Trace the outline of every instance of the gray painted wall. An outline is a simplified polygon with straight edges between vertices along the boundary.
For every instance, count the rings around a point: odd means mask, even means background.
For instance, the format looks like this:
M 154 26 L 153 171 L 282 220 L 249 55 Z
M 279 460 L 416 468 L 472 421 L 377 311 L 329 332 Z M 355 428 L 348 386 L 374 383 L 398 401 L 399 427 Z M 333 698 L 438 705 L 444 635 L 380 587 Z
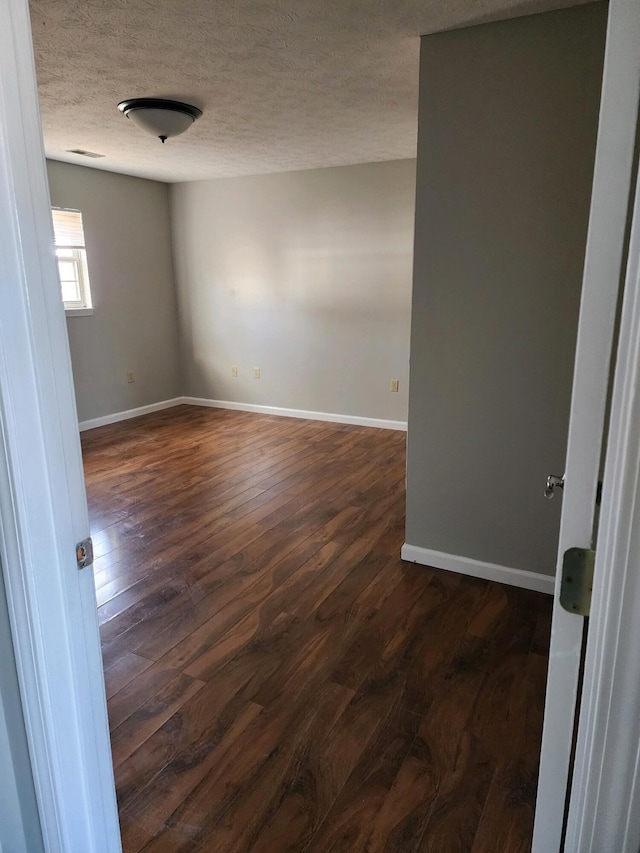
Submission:
M 549 574 L 554 573 L 561 501 L 546 502 L 541 495 L 547 473 L 563 474 L 578 311 L 594 156 L 607 8 L 601 3 L 424 37 L 421 52 L 415 259 L 412 315 L 408 453 L 407 540 L 408 544 L 506 566 Z
M 53 161 L 47 163 L 52 205 L 80 209 L 83 216 L 90 282 L 95 313 L 92 317 L 67 318 L 79 419 L 82 421 L 172 398 L 181 394 L 178 336 L 170 231 L 169 190 L 166 184 Z M 127 381 L 127 370 L 134 370 L 135 383 Z
M 171 189 L 174 253 L 182 335 L 185 394 L 205 398 L 405 421 L 407 413 L 408 363 L 415 177 L 415 161 L 394 162 L 172 185 Z M 398 394 L 389 391 L 392 378 L 401 380 Z M 231 379 L 231 365 L 238 366 L 239 378 Z M 260 367 L 261 379 L 253 379 L 253 367 Z
M 0 569 L 0 793 L 0 850 L 4 853 L 39 853 L 44 850 L 43 845 L 21 703 L 3 577 Z

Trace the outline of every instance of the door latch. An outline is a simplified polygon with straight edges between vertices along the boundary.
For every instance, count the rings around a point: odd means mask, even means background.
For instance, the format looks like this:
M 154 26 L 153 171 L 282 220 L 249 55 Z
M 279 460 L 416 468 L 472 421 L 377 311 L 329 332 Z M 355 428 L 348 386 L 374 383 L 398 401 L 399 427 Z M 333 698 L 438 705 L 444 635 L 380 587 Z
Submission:
M 592 550 L 574 547 L 569 549 L 564 553 L 563 560 L 560 594 L 560 603 L 566 611 L 579 615 L 588 616 L 590 611 L 596 551 Z
M 93 545 L 91 537 L 89 537 L 76 544 L 76 553 L 77 565 L 78 571 L 93 564 L 94 556 L 93 549 Z
M 544 493 L 544 497 L 550 500 L 555 496 L 557 489 L 563 489 L 564 485 L 564 477 L 551 474 L 547 476 L 546 487 Z

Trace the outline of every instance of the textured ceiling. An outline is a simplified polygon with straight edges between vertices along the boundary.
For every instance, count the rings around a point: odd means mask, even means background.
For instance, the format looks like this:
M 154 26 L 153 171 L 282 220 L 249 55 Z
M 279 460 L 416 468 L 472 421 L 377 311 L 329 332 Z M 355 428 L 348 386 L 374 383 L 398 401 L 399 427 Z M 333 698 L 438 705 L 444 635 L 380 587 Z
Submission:
M 570 5 L 582 0 L 31 0 L 32 25 L 46 154 L 52 158 L 165 181 L 179 181 L 274 172 L 415 157 L 417 113 L 419 34 Z M 120 100 L 135 97 L 167 97 L 195 104 L 205 113 L 184 135 L 163 144 L 142 132 L 115 109 Z M 106 155 L 104 159 L 92 160 L 65 152 L 78 148 Z

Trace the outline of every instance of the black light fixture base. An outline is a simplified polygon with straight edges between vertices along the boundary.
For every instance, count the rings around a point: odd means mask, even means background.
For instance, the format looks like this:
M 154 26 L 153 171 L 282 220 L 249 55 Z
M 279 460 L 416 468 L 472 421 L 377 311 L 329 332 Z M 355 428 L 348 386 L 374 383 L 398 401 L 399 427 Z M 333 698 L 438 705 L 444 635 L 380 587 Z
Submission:
M 202 110 L 192 105 L 187 104 L 183 102 L 167 99 L 155 98 L 135 98 L 122 101 L 118 103 L 118 108 L 125 116 L 130 110 L 141 109 L 163 109 L 171 111 L 182 112 L 192 117 L 194 121 L 202 116 Z

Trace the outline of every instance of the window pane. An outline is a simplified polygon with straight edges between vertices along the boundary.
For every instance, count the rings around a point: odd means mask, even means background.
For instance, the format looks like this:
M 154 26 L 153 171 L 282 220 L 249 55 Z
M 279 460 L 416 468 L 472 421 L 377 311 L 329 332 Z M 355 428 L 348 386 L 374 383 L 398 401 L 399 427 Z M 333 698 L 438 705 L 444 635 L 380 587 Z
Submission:
M 70 258 L 74 257 L 74 254 L 76 250 L 68 248 L 69 249 L 63 249 L 59 248 L 55 250 L 58 258 Z
M 71 302 L 80 302 L 81 300 L 78 282 L 61 282 L 62 297 L 64 303 Z
M 72 261 L 58 260 L 58 266 L 63 302 L 81 302 L 81 296 L 78 272 L 76 263 Z
M 77 273 L 77 265 L 72 261 L 59 261 L 58 264 L 60 278 L 61 282 L 75 281 L 77 282 L 79 277 Z

